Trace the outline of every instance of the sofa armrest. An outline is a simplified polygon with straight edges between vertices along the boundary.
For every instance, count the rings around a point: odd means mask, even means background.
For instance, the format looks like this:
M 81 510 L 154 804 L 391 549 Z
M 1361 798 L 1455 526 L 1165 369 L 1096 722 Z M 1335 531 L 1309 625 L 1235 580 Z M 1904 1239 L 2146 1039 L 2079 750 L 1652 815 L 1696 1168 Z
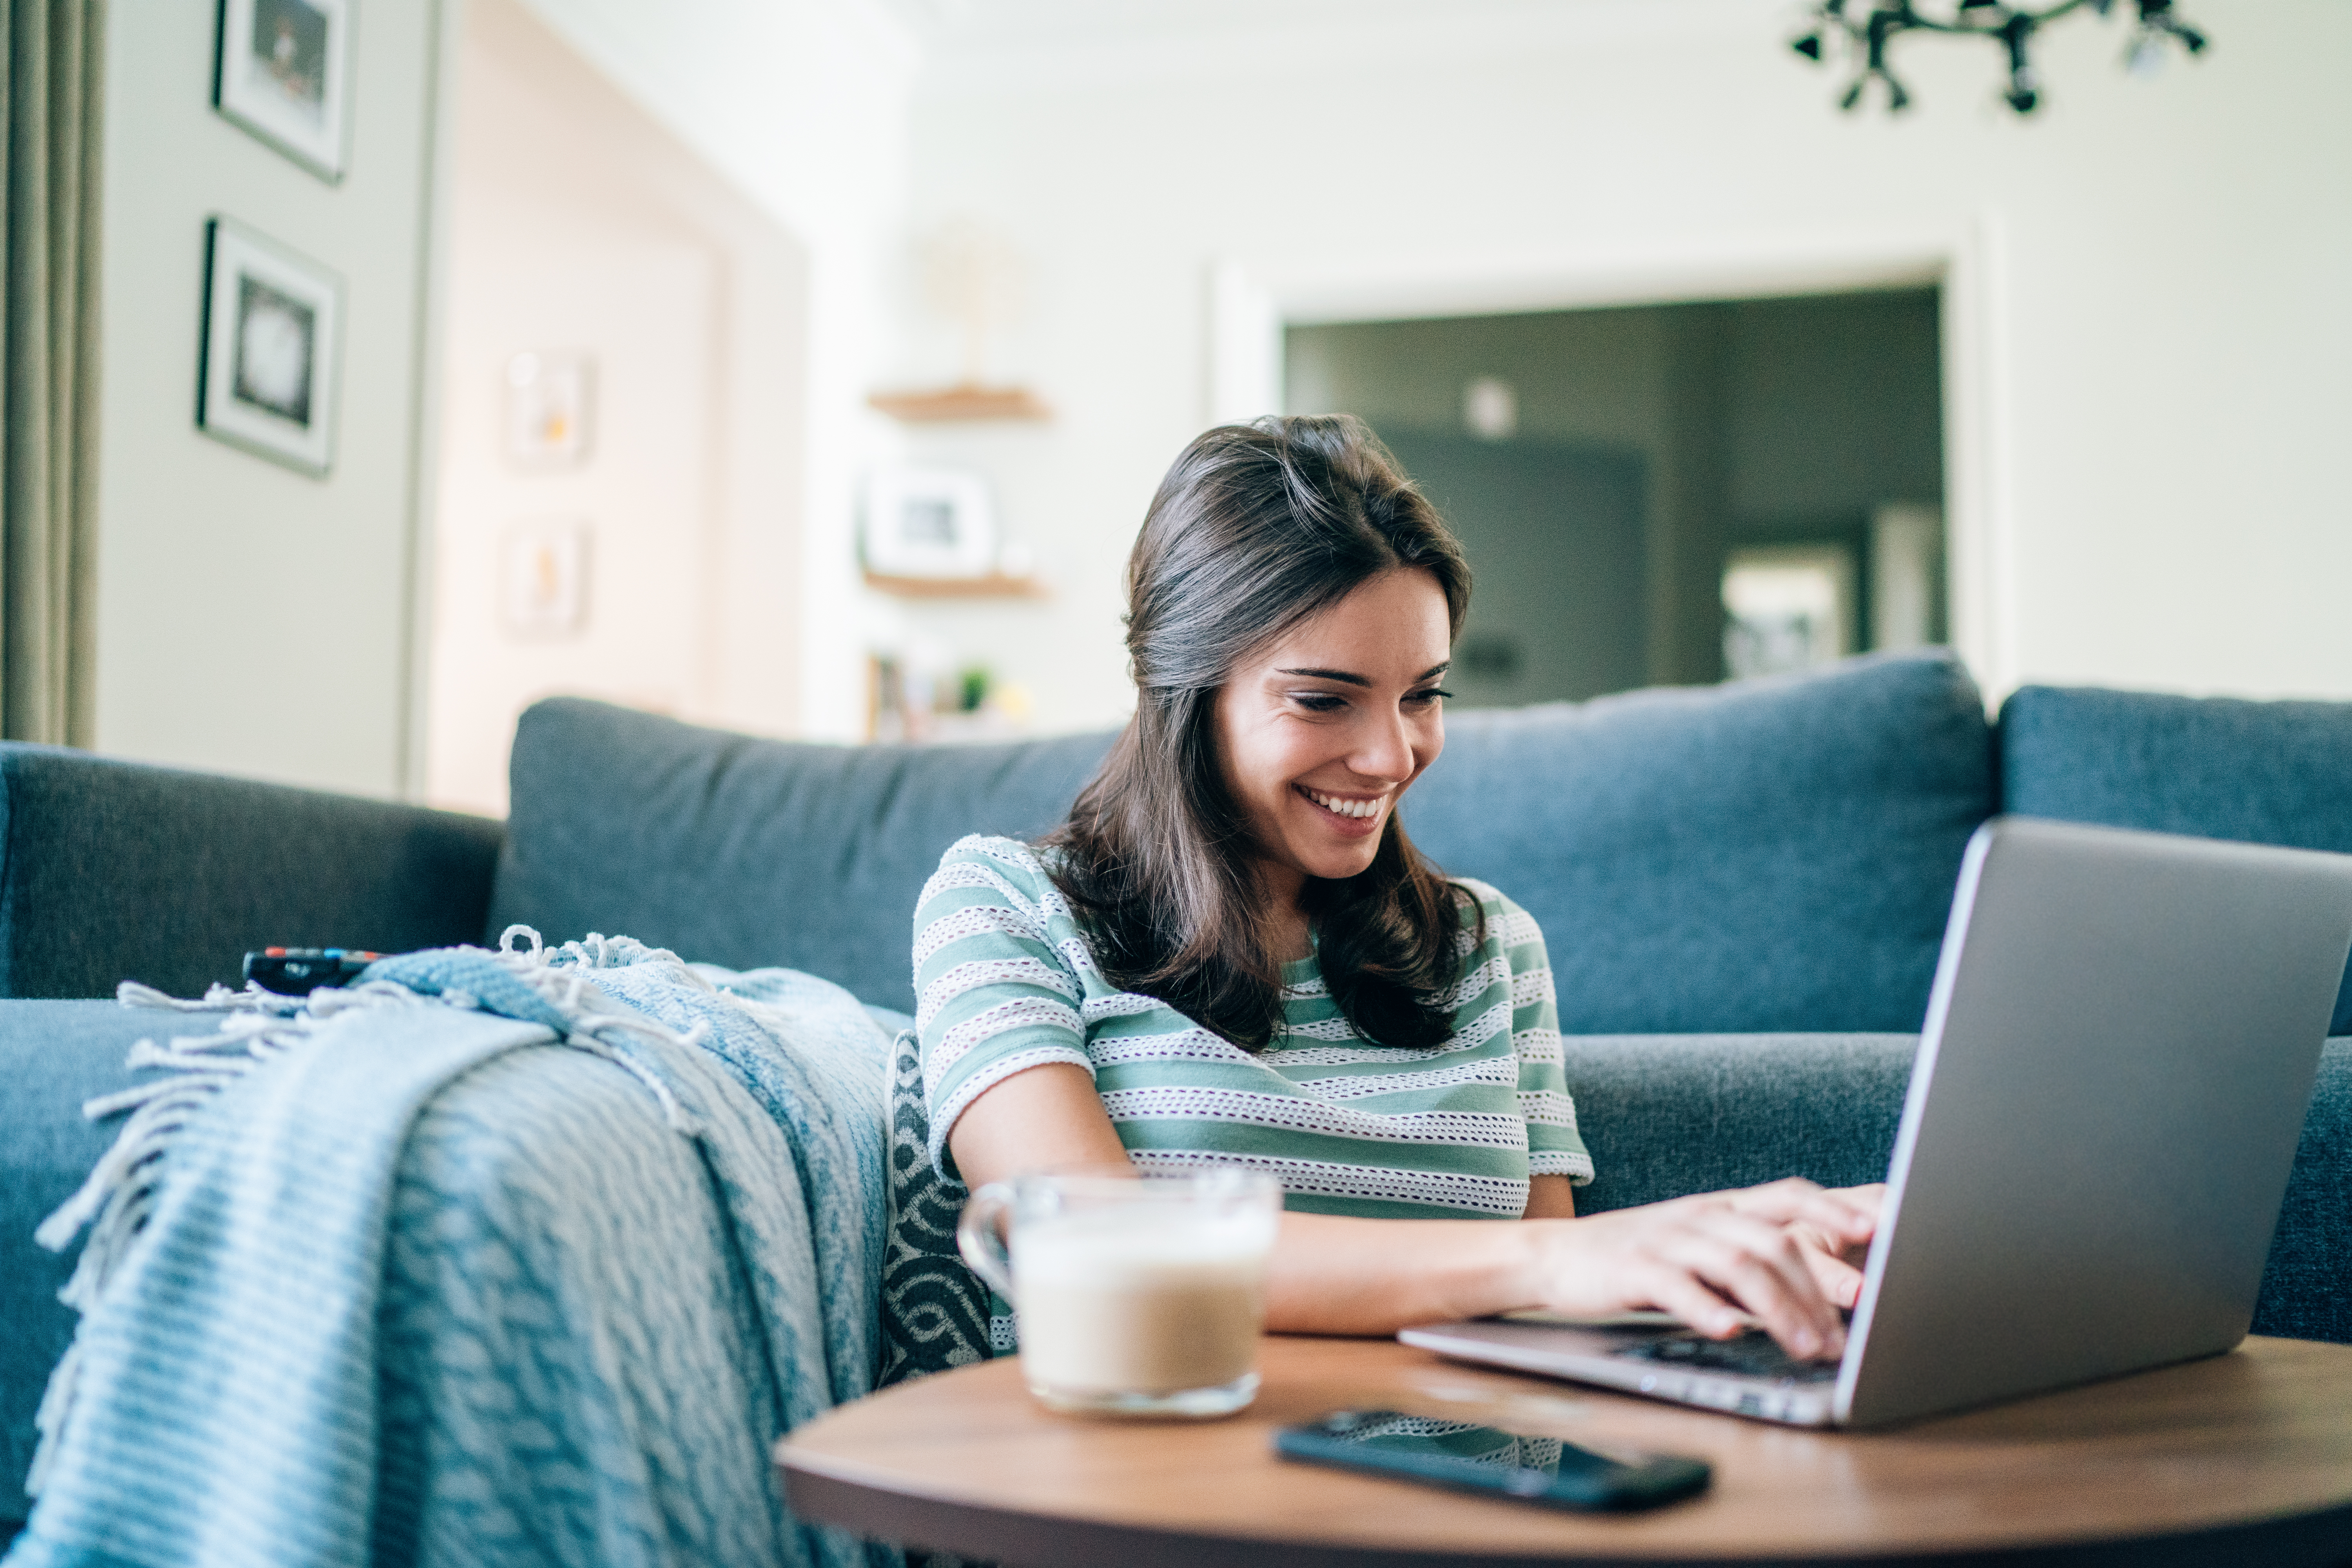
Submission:
M 246 951 L 272 944 L 351 947 L 389 952 L 482 940 L 502 826 L 488 819 L 94 757 L 67 749 L 0 744 L 0 995 L 27 997 L 110 996 L 120 980 L 132 977 L 184 995 L 219 980 L 236 984 Z
M 1595 1160 L 1596 1180 L 1578 1194 L 1579 1212 L 1593 1213 L 1800 1174 L 1833 1186 L 1883 1180 L 1888 1166 L 1917 1043 L 1912 1035 L 1811 1035 L 1571 1037 L 1565 1040 L 1567 1076 L 1582 1132 Z M 2270 1252 L 2252 1324 L 2253 1332 L 2352 1344 L 2352 1037 L 2328 1041 Z M 2196 1179 L 2184 1163 L 2181 1181 Z

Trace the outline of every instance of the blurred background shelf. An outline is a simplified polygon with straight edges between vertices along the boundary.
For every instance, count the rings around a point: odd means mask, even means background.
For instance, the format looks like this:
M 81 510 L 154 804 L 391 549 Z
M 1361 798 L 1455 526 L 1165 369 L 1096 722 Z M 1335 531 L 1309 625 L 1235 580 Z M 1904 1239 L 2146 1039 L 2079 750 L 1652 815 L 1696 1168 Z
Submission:
M 1052 409 L 1036 395 L 1023 387 L 990 387 L 971 382 L 926 391 L 877 392 L 868 395 L 869 405 L 904 422 L 1045 421 L 1051 418 Z
M 962 598 L 987 597 L 1039 599 L 1049 595 L 1046 587 L 1034 577 L 994 573 L 974 577 L 936 578 L 887 574 L 866 570 L 863 575 L 866 585 L 878 591 L 907 598 Z

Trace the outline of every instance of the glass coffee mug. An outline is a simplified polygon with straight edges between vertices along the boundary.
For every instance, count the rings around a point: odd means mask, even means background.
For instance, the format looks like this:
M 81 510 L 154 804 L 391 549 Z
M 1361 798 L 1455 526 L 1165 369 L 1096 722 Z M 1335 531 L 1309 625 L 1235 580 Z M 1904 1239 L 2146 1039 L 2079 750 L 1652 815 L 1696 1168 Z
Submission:
M 1018 1310 L 1021 1364 L 1029 1389 L 1045 1405 L 1061 1411 L 1139 1415 L 1218 1416 L 1247 1406 L 1257 1390 L 1256 1351 L 1265 1316 L 1267 1268 L 1282 1208 L 1282 1190 L 1271 1177 L 1234 1168 L 1220 1167 L 1181 1175 L 1122 1174 L 1115 1171 L 1035 1173 L 980 1188 L 963 1209 L 957 1239 L 965 1262 Z

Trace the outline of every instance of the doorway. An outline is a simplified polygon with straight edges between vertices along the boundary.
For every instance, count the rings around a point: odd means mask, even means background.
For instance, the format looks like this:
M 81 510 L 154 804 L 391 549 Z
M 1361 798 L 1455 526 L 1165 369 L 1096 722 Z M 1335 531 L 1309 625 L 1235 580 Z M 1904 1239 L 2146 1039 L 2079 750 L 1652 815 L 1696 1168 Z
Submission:
M 1689 684 L 1805 668 L 1858 651 L 1944 642 L 1949 620 L 1942 519 L 1944 427 L 1939 289 L 1917 287 L 1783 298 L 1291 326 L 1284 331 L 1284 383 L 1292 413 L 1355 412 L 1373 426 L 1460 533 L 1479 584 L 1456 664 L 1465 704 L 1501 705 L 1584 698 L 1646 684 Z

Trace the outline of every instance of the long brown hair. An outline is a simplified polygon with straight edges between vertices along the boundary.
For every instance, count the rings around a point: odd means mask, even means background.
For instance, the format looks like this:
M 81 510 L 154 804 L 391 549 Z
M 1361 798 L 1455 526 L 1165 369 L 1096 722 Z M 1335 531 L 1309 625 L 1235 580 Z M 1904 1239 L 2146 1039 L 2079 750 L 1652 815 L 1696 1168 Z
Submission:
M 1153 995 L 1233 1041 L 1254 1049 L 1268 1043 L 1283 1021 L 1279 961 L 1267 939 L 1250 826 L 1223 782 L 1215 722 L 1216 697 L 1242 662 L 1384 570 L 1426 570 L 1445 595 L 1452 636 L 1460 634 L 1472 576 L 1456 540 L 1368 427 L 1351 416 L 1271 417 L 1203 432 L 1180 455 L 1158 489 L 1128 565 L 1128 639 L 1138 710 L 1062 826 L 1044 840 L 1054 879 L 1090 931 L 1105 976 L 1123 989 Z M 1459 977 L 1462 896 L 1412 846 L 1392 810 L 1369 869 L 1349 879 L 1309 879 L 1304 895 L 1331 995 L 1360 1037 L 1385 1046 L 1428 1047 L 1452 1034 L 1444 997 Z

